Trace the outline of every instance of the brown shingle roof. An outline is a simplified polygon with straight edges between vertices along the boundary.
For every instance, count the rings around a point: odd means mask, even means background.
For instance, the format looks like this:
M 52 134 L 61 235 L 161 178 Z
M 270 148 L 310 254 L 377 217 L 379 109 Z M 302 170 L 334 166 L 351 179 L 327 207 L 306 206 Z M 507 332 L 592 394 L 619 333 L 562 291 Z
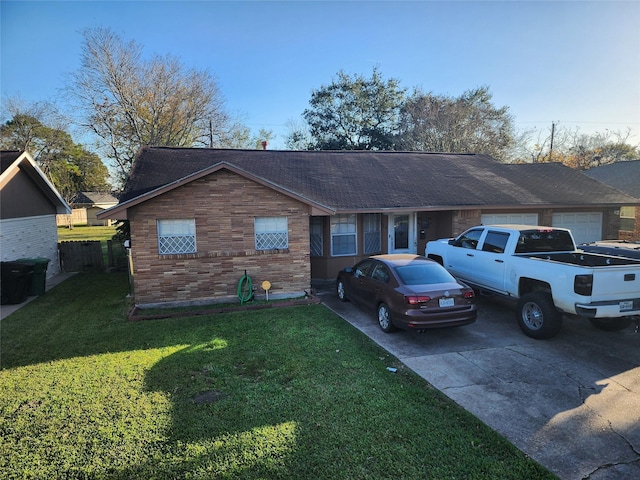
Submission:
M 584 172 L 588 176 L 635 197 L 640 199 L 640 160 L 624 161 L 590 169 Z
M 562 164 L 528 164 L 524 165 L 502 164 L 485 155 L 407 152 L 353 151 L 283 151 L 200 149 L 147 147 L 140 150 L 135 160 L 130 179 L 120 201 L 126 201 L 216 165 L 230 165 L 279 188 L 322 205 L 326 205 L 338 212 L 351 211 L 406 209 L 436 209 L 440 207 L 578 205 L 597 205 L 620 204 L 633 199 Z

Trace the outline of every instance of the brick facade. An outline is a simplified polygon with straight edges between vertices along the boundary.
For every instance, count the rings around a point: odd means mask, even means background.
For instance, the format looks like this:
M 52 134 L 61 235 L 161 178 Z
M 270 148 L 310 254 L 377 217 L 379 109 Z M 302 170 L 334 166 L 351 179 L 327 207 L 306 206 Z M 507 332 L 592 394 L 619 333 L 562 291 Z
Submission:
M 222 170 L 156 197 L 130 209 L 129 216 L 131 231 L 135 300 L 138 305 L 219 301 L 236 299 L 238 281 L 245 272 L 252 278 L 256 293 L 265 294 L 260 285 L 267 279 L 272 285 L 269 295 L 294 296 L 309 290 L 311 281 L 309 250 L 309 217 L 308 206 L 289 197 L 229 171 Z M 158 219 L 195 219 L 197 254 L 158 255 L 157 223 Z M 287 216 L 288 222 L 288 249 L 280 251 L 259 251 L 255 250 L 254 218 Z
M 454 211 L 452 221 L 452 235 L 457 235 L 470 228 L 477 225 L 481 225 L 481 217 L 482 211 L 478 209 L 476 210 L 460 210 Z

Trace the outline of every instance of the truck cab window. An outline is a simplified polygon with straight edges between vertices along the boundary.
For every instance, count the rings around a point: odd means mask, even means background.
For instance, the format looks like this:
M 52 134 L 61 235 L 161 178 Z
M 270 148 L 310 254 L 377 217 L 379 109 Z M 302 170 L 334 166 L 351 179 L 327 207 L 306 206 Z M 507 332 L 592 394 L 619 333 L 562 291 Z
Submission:
M 507 242 L 509 238 L 509 234 L 504 232 L 489 231 L 485 239 L 482 250 L 485 251 L 501 254 L 504 253 Z
M 476 249 L 479 240 L 483 232 L 483 229 L 472 229 L 465 232 L 458 238 L 454 244 L 454 246 L 471 249 Z

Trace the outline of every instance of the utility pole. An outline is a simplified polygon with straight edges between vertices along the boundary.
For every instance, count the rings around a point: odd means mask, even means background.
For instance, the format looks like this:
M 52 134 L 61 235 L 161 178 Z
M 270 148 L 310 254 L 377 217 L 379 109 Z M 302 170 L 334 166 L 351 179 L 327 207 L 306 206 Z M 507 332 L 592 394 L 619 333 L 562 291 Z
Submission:
M 555 124 L 553 121 L 552 124 L 551 137 L 550 144 L 549 157 L 549 161 L 552 161 L 553 144 L 554 138 L 555 128 Z

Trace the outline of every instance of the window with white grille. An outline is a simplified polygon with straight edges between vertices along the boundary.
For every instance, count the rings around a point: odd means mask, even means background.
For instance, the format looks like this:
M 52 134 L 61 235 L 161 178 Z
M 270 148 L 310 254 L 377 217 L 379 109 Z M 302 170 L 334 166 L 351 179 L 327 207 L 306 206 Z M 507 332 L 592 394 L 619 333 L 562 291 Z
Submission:
M 364 253 L 368 254 L 380 252 L 381 250 L 381 214 L 363 214 L 364 240 Z
M 288 249 L 288 222 L 287 217 L 257 217 L 254 219 L 255 239 L 256 250 Z
M 331 252 L 332 256 L 354 255 L 357 253 L 356 232 L 356 214 L 344 214 L 342 215 L 336 215 L 331 217 Z
M 161 255 L 175 254 L 196 253 L 196 238 L 195 219 L 171 219 L 169 220 L 157 220 L 158 238 L 158 250 Z

